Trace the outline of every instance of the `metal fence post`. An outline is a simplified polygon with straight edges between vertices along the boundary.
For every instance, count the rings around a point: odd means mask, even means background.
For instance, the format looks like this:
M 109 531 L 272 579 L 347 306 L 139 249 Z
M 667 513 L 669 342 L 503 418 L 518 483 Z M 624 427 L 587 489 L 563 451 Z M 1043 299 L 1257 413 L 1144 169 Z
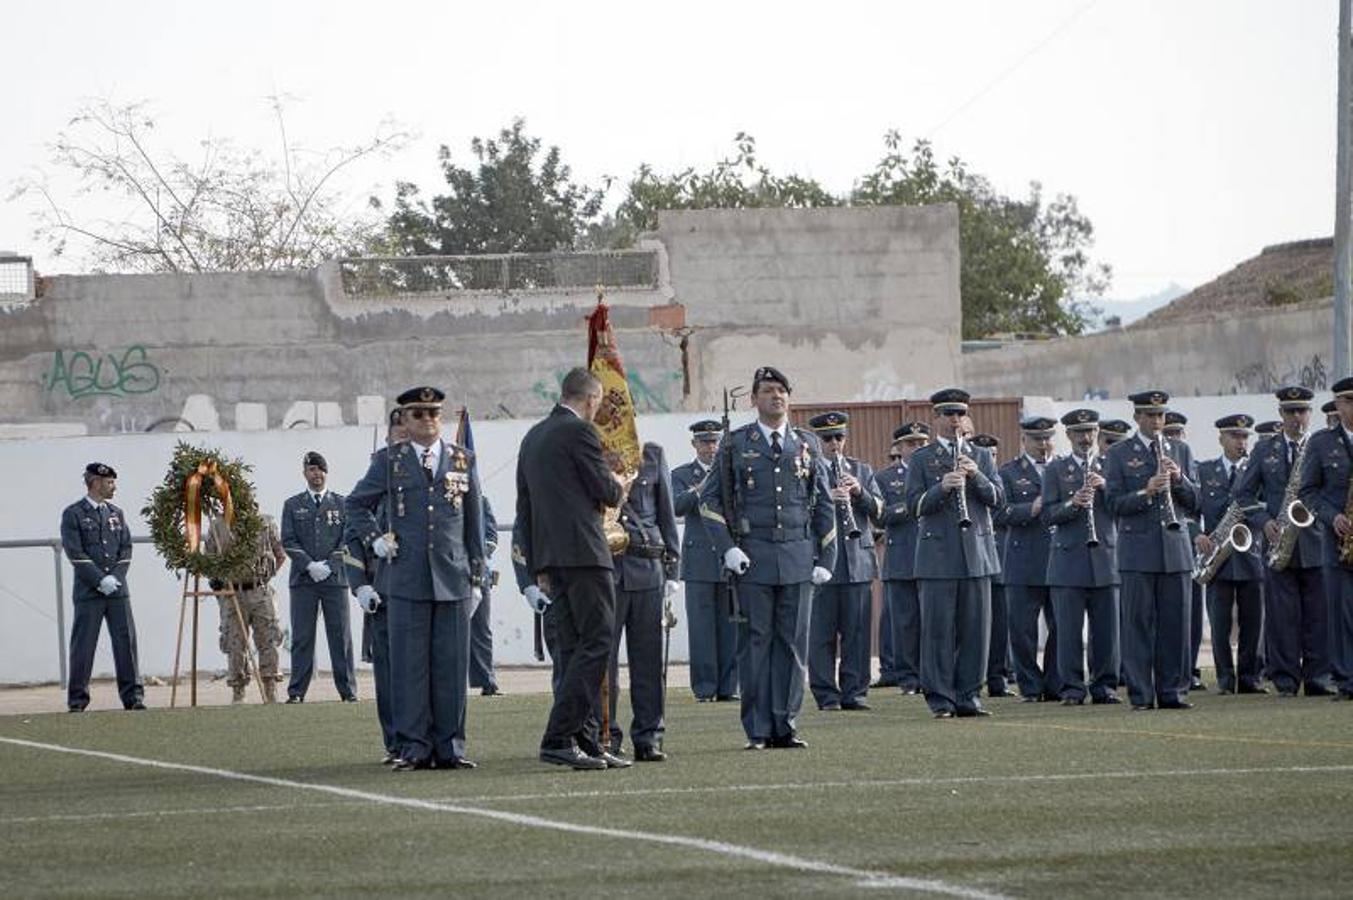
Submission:
M 52 546 L 54 554 L 56 596 L 56 612 L 60 682 L 62 688 L 68 688 L 68 668 L 67 651 L 65 639 L 65 622 L 63 590 L 62 548 L 59 542 L 53 541 Z

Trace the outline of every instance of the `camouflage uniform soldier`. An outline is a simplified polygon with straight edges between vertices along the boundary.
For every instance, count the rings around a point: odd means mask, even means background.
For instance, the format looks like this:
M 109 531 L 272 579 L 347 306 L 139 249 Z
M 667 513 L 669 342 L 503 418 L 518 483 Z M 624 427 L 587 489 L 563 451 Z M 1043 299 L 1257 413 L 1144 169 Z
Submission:
M 250 579 L 233 583 L 234 595 L 218 596 L 220 619 L 220 650 L 229 657 L 229 674 L 226 682 L 232 687 L 232 703 L 243 703 L 250 678 L 248 659 L 248 632 L 252 632 L 266 703 L 276 702 L 275 687 L 281 677 L 278 670 L 278 648 L 283 639 L 278 623 L 271 580 L 286 557 L 282 546 L 278 524 L 273 517 L 265 515 Z M 222 519 L 213 519 L 207 543 L 216 548 L 229 545 L 228 530 Z M 219 590 L 226 584 L 213 578 L 211 587 Z

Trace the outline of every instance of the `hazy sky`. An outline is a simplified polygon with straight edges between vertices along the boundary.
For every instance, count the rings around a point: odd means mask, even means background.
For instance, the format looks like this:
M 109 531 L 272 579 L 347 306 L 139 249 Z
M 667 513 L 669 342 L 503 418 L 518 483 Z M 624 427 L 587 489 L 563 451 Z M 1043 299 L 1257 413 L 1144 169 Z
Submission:
M 737 130 L 752 132 L 772 170 L 814 177 L 843 192 L 881 157 L 886 130 L 934 140 L 940 158 L 956 153 L 1006 191 L 1022 193 L 1030 179 L 1075 195 L 1097 229 L 1096 256 L 1116 270 L 1111 296 L 1127 298 L 1208 280 L 1271 243 L 1333 233 L 1337 3 L 1333 0 L 1080 0 L 848 3 L 451 3 L 67 2 L 7 3 L 0 57 L 0 183 L 46 167 L 47 144 L 86 97 L 152 101 L 161 145 L 188 156 L 207 133 L 270 149 L 277 141 L 268 95 L 294 97 L 287 121 L 293 141 L 315 148 L 356 142 L 391 117 L 418 137 L 396 157 L 354 173 L 344 186 L 358 198 L 399 178 L 437 187 L 436 147 L 445 142 L 465 162 L 471 136 L 493 134 L 515 116 L 525 116 L 529 132 L 561 147 L 577 176 L 627 178 L 645 160 L 661 171 L 707 166 L 728 151 Z M 76 268 L 34 244 L 27 202 L 0 200 L 0 248 L 29 251 L 47 273 Z

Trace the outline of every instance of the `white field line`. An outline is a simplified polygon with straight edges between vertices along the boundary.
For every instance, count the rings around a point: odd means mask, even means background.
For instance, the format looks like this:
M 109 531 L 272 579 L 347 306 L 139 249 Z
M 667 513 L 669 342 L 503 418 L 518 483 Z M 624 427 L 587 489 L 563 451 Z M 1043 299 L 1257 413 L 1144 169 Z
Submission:
M 321 793 L 346 799 L 433 812 L 445 812 L 487 819 L 525 827 L 694 849 L 802 872 L 848 877 L 865 887 L 900 889 L 980 900 L 1005 900 L 1004 896 L 937 880 L 906 877 L 883 872 L 858 869 L 801 857 L 713 840 L 653 832 L 634 831 L 582 825 L 534 816 L 449 803 L 389 795 L 319 783 L 304 782 L 215 768 L 178 763 L 0 736 L 0 743 L 40 750 L 90 757 L 162 770 L 185 772 L 243 782 Z

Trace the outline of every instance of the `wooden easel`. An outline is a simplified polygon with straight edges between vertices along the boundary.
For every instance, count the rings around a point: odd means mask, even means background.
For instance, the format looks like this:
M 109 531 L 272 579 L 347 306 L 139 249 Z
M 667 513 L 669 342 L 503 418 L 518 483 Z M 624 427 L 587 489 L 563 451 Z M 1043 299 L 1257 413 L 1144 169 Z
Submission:
M 179 676 L 186 608 L 191 597 L 192 607 L 191 664 L 190 687 L 190 706 L 197 707 L 197 682 L 199 626 L 199 604 L 202 597 L 229 597 L 245 644 L 246 666 L 251 673 L 262 700 L 266 700 L 260 668 L 255 658 L 239 605 L 237 594 L 232 583 L 220 590 L 200 591 L 200 575 L 192 574 L 185 570 L 181 600 L 171 692 L 171 708 L 175 708 Z M 190 577 L 192 586 L 189 591 Z

